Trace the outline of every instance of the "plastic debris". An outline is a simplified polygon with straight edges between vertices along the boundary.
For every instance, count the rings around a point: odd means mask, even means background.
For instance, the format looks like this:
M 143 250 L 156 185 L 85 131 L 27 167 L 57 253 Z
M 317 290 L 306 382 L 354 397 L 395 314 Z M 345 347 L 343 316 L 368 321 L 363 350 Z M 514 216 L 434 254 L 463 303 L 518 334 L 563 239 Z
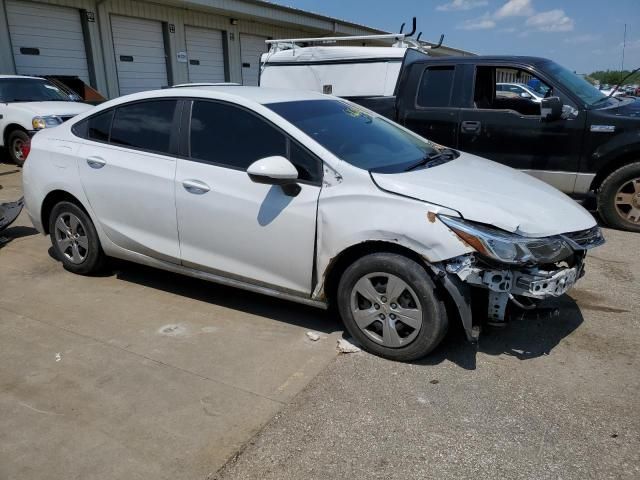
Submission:
M 343 338 L 339 338 L 337 343 L 337 347 L 339 352 L 342 353 L 354 353 L 359 352 L 362 350 L 360 348 L 352 343 L 348 340 Z
M 55 361 L 58 362 L 62 361 L 61 360 L 61 353 L 56 353 L 55 357 Z
M 312 341 L 317 341 L 320 339 L 320 335 L 317 333 L 311 331 L 307 331 L 309 332 L 306 332 L 306 336 Z

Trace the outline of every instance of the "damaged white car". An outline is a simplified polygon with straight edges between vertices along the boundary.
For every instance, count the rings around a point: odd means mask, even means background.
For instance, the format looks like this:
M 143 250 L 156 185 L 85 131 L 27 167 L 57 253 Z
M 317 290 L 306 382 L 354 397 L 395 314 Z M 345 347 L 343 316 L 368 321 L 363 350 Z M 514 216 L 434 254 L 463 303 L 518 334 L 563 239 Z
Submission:
M 370 352 L 395 360 L 413 360 L 428 354 L 442 339 L 450 322 L 461 320 L 469 340 L 476 340 L 483 321 L 503 322 L 508 303 L 530 308 L 540 299 L 564 294 L 583 275 L 586 251 L 604 241 L 593 217 L 568 197 L 544 183 L 496 163 L 436 145 L 374 113 L 343 100 L 314 93 L 249 87 L 220 86 L 184 88 L 141 93 L 112 100 L 55 128 L 43 130 L 34 137 L 23 174 L 26 209 L 38 231 L 49 234 L 55 251 L 67 270 L 86 275 L 98 270 L 108 255 L 323 308 L 335 302 L 348 331 Z M 483 315 L 472 315 L 472 299 L 483 303 Z

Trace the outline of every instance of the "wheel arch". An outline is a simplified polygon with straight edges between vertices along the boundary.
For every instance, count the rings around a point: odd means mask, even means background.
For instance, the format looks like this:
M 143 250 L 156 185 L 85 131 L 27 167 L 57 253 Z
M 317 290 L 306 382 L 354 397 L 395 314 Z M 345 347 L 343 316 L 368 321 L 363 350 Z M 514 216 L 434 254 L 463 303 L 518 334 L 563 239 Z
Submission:
M 17 130 L 20 130 L 24 132 L 24 133 L 28 133 L 27 129 L 25 128 L 21 125 L 17 123 L 8 123 L 10 124 L 6 125 L 4 130 L 2 134 L 3 145 L 8 148 L 8 140 L 11 133 Z
M 428 264 L 427 260 L 417 252 L 407 247 L 400 244 L 382 240 L 371 240 L 352 245 L 343 250 L 330 261 L 325 272 L 322 286 L 325 297 L 329 303 L 334 303 L 339 282 L 342 275 L 349 266 L 359 259 L 367 255 L 377 253 L 395 253 L 404 256 L 413 260 L 424 268 L 426 273 L 433 279 L 434 275 Z
M 597 192 L 605 179 L 615 171 L 624 166 L 636 162 L 640 162 L 640 144 L 638 148 L 633 150 L 624 152 L 612 158 L 598 171 L 591 184 L 590 191 Z
M 67 201 L 76 205 L 84 211 L 89 216 L 90 216 L 87 210 L 79 199 L 67 191 L 61 190 L 53 190 L 47 194 L 42 203 L 40 215 L 43 229 L 45 234 L 49 234 L 49 217 L 54 206 L 61 201 Z

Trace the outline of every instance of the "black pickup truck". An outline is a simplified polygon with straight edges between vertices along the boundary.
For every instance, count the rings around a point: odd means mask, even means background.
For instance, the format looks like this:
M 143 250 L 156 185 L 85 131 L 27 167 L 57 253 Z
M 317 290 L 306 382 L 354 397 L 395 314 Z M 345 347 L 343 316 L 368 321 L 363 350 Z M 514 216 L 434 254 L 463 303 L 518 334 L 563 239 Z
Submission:
M 640 232 L 640 100 L 633 98 L 609 98 L 579 76 L 554 62 L 544 58 L 503 56 L 450 57 L 433 58 L 408 48 L 393 97 L 358 97 L 349 99 L 388 117 L 436 143 L 482 156 L 524 171 L 549 183 L 577 199 L 596 199 L 598 212 L 608 225 L 626 230 Z M 536 85 L 535 95 L 502 88 L 507 83 L 511 85 Z

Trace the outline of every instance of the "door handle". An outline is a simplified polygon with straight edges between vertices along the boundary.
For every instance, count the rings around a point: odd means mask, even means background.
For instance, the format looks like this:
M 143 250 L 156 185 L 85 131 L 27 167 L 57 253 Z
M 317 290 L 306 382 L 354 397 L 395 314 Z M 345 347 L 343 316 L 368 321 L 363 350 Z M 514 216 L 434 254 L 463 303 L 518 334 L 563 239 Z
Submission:
M 100 169 L 106 165 L 106 161 L 103 159 L 99 157 L 95 157 L 91 156 L 93 157 L 88 157 L 86 160 L 87 164 L 92 168 L 96 169 Z
M 207 193 L 211 189 L 208 185 L 203 182 L 196 180 L 185 180 L 182 184 L 185 190 L 190 193 L 200 195 Z
M 481 122 L 477 121 L 464 121 L 461 123 L 461 127 L 462 133 L 479 133 L 481 128 Z

